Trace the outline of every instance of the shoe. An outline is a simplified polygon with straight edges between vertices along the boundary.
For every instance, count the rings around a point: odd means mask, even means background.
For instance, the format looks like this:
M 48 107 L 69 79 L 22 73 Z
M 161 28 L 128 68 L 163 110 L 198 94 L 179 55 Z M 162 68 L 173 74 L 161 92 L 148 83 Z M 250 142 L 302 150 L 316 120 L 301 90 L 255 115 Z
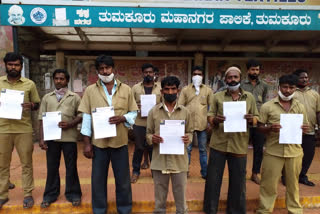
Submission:
M 252 181 L 258 185 L 260 185 L 261 182 L 260 179 L 256 173 L 252 173 L 252 175 L 250 179 L 252 180 L 250 181 Z
M 204 175 L 200 176 L 205 180 L 207 179 L 207 175 L 203 176 Z
M 15 184 L 14 184 L 9 181 L 9 187 L 8 185 L 9 190 L 14 189 L 15 188 Z
M 316 185 L 312 182 L 307 179 L 309 178 L 305 178 L 303 179 L 299 179 L 299 183 L 309 186 L 313 186 L 312 187 Z
M 8 202 L 10 200 L 7 198 L 5 199 L 0 199 L 0 210 L 2 208 L 4 204 Z
M 281 182 L 285 187 L 286 185 L 285 176 L 281 176 Z
M 137 182 L 139 178 L 139 175 L 134 173 L 133 173 L 130 181 L 132 182 L 130 183 L 134 183 L 133 184 Z

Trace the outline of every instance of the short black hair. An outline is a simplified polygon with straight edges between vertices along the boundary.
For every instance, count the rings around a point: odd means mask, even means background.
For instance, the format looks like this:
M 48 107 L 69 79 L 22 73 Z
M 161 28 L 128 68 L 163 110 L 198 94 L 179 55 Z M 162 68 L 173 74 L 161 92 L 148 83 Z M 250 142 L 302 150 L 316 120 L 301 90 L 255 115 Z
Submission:
M 297 76 L 292 74 L 287 74 L 289 75 L 282 75 L 279 79 L 279 85 L 284 84 L 295 85 L 296 87 L 298 82 L 298 78 Z
M 158 67 L 155 67 L 154 65 L 153 69 L 155 73 L 159 73 L 159 71 Z
M 111 56 L 101 55 L 97 57 L 95 61 L 95 66 L 98 71 L 100 65 L 104 64 L 108 66 L 114 67 L 114 62 Z
M 292 75 L 296 75 L 298 77 L 302 74 L 300 73 L 304 73 L 308 74 L 308 72 L 306 70 L 302 69 L 298 69 L 292 73 L 294 74 Z
M 192 73 L 196 70 L 200 70 L 203 74 L 203 70 L 204 71 L 202 66 L 193 66 L 192 69 Z
M 22 66 L 23 64 L 23 59 L 22 55 L 21 55 L 17 53 L 12 52 L 8 52 L 5 56 L 3 60 L 5 64 L 6 64 L 11 61 L 14 61 L 19 60 Z
M 180 82 L 180 80 L 175 76 L 168 76 L 164 78 L 163 78 L 161 82 L 161 87 L 164 88 L 166 86 L 174 86 L 174 85 L 178 88 L 179 88 Z
M 56 74 L 61 73 L 63 73 L 64 74 L 67 81 L 69 82 L 70 78 L 70 76 L 68 72 L 64 69 L 56 69 L 53 73 L 52 78 L 53 76 L 53 80 L 55 78 Z
M 246 64 L 247 69 L 248 71 L 251 67 L 255 67 L 260 66 L 261 68 L 261 63 L 258 61 L 254 59 L 249 59 Z
M 144 63 L 141 68 L 142 72 L 146 69 L 148 68 L 152 68 L 154 72 L 154 66 L 152 64 L 148 63 Z

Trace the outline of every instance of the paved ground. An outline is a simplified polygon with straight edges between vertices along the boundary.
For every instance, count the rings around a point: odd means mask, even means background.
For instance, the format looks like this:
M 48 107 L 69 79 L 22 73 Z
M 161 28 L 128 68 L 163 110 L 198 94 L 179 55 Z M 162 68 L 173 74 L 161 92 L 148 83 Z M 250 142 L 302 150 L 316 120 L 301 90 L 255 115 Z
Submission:
M 62 181 L 61 194 L 57 202 L 53 204 L 47 209 L 40 209 L 40 205 L 44 189 L 46 174 L 46 165 L 45 152 L 39 149 L 38 144 L 35 144 L 34 157 L 34 165 L 35 189 L 33 193 L 35 201 L 35 207 L 31 210 L 22 210 L 22 204 L 23 196 L 21 186 L 21 168 L 18 156 L 15 150 L 12 158 L 11 171 L 11 181 L 17 185 L 16 189 L 12 190 L 9 195 L 10 200 L 3 208 L 0 213 L 12 213 L 16 214 L 23 213 L 53 213 L 57 214 L 64 213 L 91 213 L 90 183 L 91 169 L 91 161 L 83 157 L 82 152 L 82 146 L 79 142 L 78 161 L 78 167 L 83 195 L 82 202 L 82 206 L 78 208 L 73 208 L 65 199 L 64 194 L 64 183 L 65 169 L 63 160 L 62 159 L 60 173 Z M 188 179 L 187 194 L 188 206 L 191 214 L 201 214 L 204 186 L 204 181 L 200 175 L 199 157 L 197 148 L 193 148 L 190 170 L 190 179 Z M 132 185 L 133 199 L 133 212 L 146 213 L 151 213 L 154 205 L 153 184 L 150 169 L 142 170 L 138 183 Z M 305 208 L 316 208 L 320 207 L 320 166 L 319 168 L 320 159 L 319 148 L 317 148 L 315 159 L 309 171 L 309 178 L 316 183 L 316 187 L 308 187 L 300 184 L 300 190 L 301 202 Z M 252 158 L 252 149 L 249 150 L 247 169 L 247 203 L 248 213 L 252 213 L 258 207 L 258 202 L 259 186 L 255 184 L 248 179 L 251 174 Z M 108 183 L 108 193 L 109 209 L 110 213 L 115 213 L 115 189 L 113 175 L 111 167 L 110 167 Z M 284 196 L 285 194 L 285 188 L 280 183 L 278 188 L 279 196 L 275 206 L 277 208 L 274 213 L 286 213 Z M 228 173 L 226 169 L 221 192 L 220 208 L 222 212 L 226 206 Z M 168 212 L 174 212 L 174 205 L 172 191 L 170 190 L 168 197 Z M 305 209 L 304 213 L 320 213 L 320 209 Z M 133 146 L 130 145 L 129 150 L 130 162 L 133 155 Z

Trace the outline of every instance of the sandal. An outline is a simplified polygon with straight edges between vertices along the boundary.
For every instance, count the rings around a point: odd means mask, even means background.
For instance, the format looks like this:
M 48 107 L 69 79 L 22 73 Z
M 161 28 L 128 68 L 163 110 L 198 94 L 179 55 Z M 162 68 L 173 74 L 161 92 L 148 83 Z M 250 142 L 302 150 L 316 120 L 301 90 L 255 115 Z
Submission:
M 149 163 L 148 162 L 144 162 L 141 166 L 141 169 L 148 169 L 149 167 Z
M 49 207 L 51 203 L 48 201 L 42 201 L 40 205 L 41 208 L 48 208 Z
M 7 198 L 5 199 L 0 199 L 0 210 L 2 208 L 4 204 L 8 202 L 10 200 Z
M 81 202 L 81 200 L 79 199 L 75 199 L 77 200 L 73 200 L 71 203 L 73 204 L 71 205 L 75 207 L 80 206 Z
M 139 177 L 139 175 L 137 174 L 132 174 L 131 181 L 130 179 L 131 183 L 136 183 L 138 181 Z
M 9 184 L 8 189 L 10 190 L 15 188 L 15 184 L 14 184 L 9 181 Z
M 23 203 L 23 208 L 26 209 L 32 208 L 34 204 L 34 201 L 32 196 L 28 196 L 24 198 Z

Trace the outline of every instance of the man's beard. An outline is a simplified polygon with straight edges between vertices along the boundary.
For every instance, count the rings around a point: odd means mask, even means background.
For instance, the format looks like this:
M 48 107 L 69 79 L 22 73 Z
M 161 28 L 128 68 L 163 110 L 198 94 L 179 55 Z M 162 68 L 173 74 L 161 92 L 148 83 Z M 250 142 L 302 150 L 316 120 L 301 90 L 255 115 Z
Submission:
M 11 77 L 15 78 L 20 76 L 21 74 L 21 70 L 20 72 L 16 70 L 13 69 L 9 71 L 7 69 L 6 72 L 7 73 L 9 77 Z

